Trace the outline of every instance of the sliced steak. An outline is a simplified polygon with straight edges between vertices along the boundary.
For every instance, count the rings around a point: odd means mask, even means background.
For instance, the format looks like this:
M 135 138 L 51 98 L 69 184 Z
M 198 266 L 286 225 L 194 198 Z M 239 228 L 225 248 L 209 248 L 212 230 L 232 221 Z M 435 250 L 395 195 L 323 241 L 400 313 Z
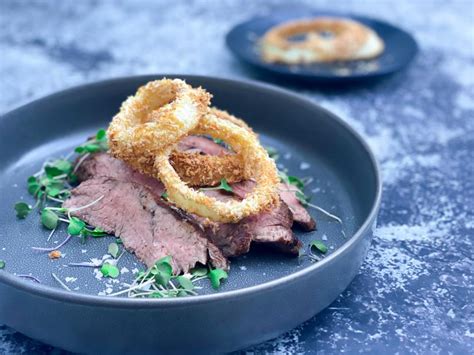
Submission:
M 293 220 L 296 225 L 304 231 L 312 231 L 316 229 L 316 222 L 302 205 L 296 197 L 296 191 L 298 191 L 297 187 L 293 185 L 281 183 L 279 188 L 279 192 L 280 198 L 284 201 L 291 211 L 293 216 Z
M 71 198 L 64 202 L 64 208 L 83 206 L 104 195 L 101 200 L 89 208 L 72 213 L 89 223 L 121 238 L 127 250 L 131 251 L 149 267 L 153 265 L 159 258 L 170 255 L 173 261 L 173 268 L 175 273 L 186 272 L 198 263 L 205 265 L 209 262 L 215 267 L 228 269 L 228 262 L 219 249 L 204 236 L 203 232 L 182 218 L 167 206 L 163 205 L 159 198 L 143 185 L 132 182 L 126 182 L 111 178 L 96 177 L 85 181 L 72 191 Z
M 293 222 L 292 214 L 288 207 L 284 202 L 280 201 L 278 207 L 273 208 L 255 215 L 247 217 L 236 223 L 221 223 L 213 222 L 192 214 L 191 219 L 205 230 L 208 238 L 222 250 L 225 256 L 231 257 L 241 255 L 248 252 L 252 242 L 263 243 L 275 247 L 282 252 L 297 255 L 301 244 L 293 233 L 291 229 Z M 239 195 L 236 190 L 240 192 L 250 186 L 253 188 L 254 182 L 243 182 L 233 185 L 234 195 L 221 191 L 208 191 L 207 193 L 223 201 L 234 199 L 242 199 L 246 195 Z
M 294 223 L 304 231 L 311 231 L 316 229 L 316 223 L 315 221 L 304 207 L 300 203 L 295 194 L 298 189 L 292 185 L 281 183 L 279 187 L 279 194 L 281 199 L 288 207 L 291 211 Z M 234 193 L 243 199 L 254 187 L 255 183 L 251 181 L 245 181 L 240 183 L 234 184 L 232 186 Z
M 134 170 L 121 160 L 117 159 L 106 153 L 96 153 L 83 160 L 78 167 L 76 173 L 79 181 L 84 181 L 93 178 L 102 177 L 106 177 L 125 182 L 130 182 L 145 186 L 159 196 L 164 192 L 164 185 L 158 180 L 144 175 Z
M 248 252 L 252 241 L 270 244 L 275 244 L 280 251 L 292 254 L 297 254 L 297 249 L 300 244 L 291 230 L 293 219 L 287 205 L 282 201 L 278 208 L 245 218 L 237 223 L 219 223 L 188 213 L 168 204 L 168 207 L 202 231 L 211 242 L 219 248 L 226 257 L 238 256 Z M 129 182 L 144 186 L 154 193 L 157 200 L 164 190 L 163 185 L 158 181 L 135 172 L 124 163 L 105 153 L 97 153 L 83 161 L 76 172 L 80 181 L 97 177 L 106 177 L 125 182 Z M 206 193 L 222 200 L 237 198 L 243 198 L 255 186 L 251 180 L 233 185 L 235 197 L 222 191 L 210 191 Z M 206 137 L 201 139 L 209 141 Z
M 199 136 L 187 136 L 180 141 L 178 145 L 178 150 L 188 152 L 197 152 L 202 153 L 208 155 L 213 155 L 220 156 L 230 154 L 231 152 L 223 146 L 214 142 L 214 141 L 205 137 Z

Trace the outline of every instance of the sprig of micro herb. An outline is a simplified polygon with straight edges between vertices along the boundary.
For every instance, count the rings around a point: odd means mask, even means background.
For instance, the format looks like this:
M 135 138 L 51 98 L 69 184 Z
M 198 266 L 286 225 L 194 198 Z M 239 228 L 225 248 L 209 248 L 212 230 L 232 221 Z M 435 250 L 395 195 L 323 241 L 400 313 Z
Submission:
M 113 278 L 117 278 L 120 274 L 120 272 L 118 268 L 115 264 L 108 262 L 104 262 L 101 267 L 100 270 L 103 276 L 106 277 Z
M 115 242 L 111 243 L 110 243 L 108 247 L 108 254 L 110 254 L 116 260 L 119 255 L 120 249 L 117 243 Z
M 311 261 L 316 262 L 321 261 L 324 256 L 320 254 L 325 254 L 328 252 L 328 248 L 322 241 L 316 240 L 312 240 L 309 244 L 308 248 L 306 252 L 302 249 L 300 249 L 299 253 L 299 257 L 308 257 Z
M 0 260 L 0 270 L 4 269 L 5 268 L 6 264 L 4 260 Z
M 217 138 L 213 138 L 214 143 L 221 145 L 225 142 L 221 139 Z
M 177 276 L 173 274 L 172 263 L 172 259 L 169 255 L 160 259 L 150 268 L 146 271 L 142 271 L 138 273 L 136 278 L 132 284 L 127 289 L 108 295 L 111 296 L 117 296 L 126 294 L 130 297 L 135 298 L 163 298 L 182 297 L 192 295 L 197 295 L 196 291 L 200 289 L 195 282 L 209 277 L 212 286 L 216 289 L 220 286 L 222 280 L 227 279 L 227 273 L 221 269 L 213 269 L 209 270 L 203 267 L 193 269 L 187 274 Z
M 328 249 L 328 248 L 322 241 L 316 240 L 314 240 L 310 242 L 309 246 L 312 251 L 313 248 L 324 254 L 327 253 Z
M 24 219 L 31 212 L 38 207 L 42 213 L 45 208 L 52 206 L 56 207 L 69 197 L 72 187 L 77 181 L 77 176 L 75 175 L 79 162 L 74 166 L 72 162 L 65 158 L 49 160 L 44 163 L 40 171 L 31 176 L 27 180 L 27 191 L 36 199 L 36 203 L 32 206 L 22 201 L 15 204 L 14 208 L 19 219 Z M 106 131 L 102 129 L 96 133 L 96 135 L 85 143 L 75 149 L 76 153 L 81 155 L 85 153 L 104 151 L 108 149 Z M 42 220 L 47 227 L 55 224 L 55 218 L 50 213 L 46 213 Z
M 227 180 L 224 178 L 225 179 L 221 179 L 220 183 L 218 186 L 212 187 L 201 188 L 200 190 L 203 191 L 222 190 L 232 193 L 233 191 L 232 187 L 228 184 Z
M 108 145 L 106 133 L 105 129 L 100 129 L 95 136 L 86 141 L 86 142 L 75 148 L 75 153 L 82 155 L 89 153 L 104 152 L 108 150 Z

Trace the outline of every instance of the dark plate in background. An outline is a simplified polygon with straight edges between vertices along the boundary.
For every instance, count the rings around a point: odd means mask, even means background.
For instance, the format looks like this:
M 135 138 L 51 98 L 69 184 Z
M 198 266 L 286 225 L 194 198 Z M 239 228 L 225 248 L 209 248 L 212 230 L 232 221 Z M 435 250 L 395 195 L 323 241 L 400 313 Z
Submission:
M 268 74 L 272 74 L 288 78 L 306 81 L 323 82 L 332 82 L 336 83 L 369 79 L 376 79 L 396 72 L 407 66 L 414 58 L 418 50 L 415 39 L 407 32 L 395 26 L 383 21 L 362 16 L 349 14 L 343 14 L 311 10 L 313 11 L 291 11 L 287 13 L 277 13 L 262 17 L 256 17 L 237 25 L 227 34 L 226 39 L 227 46 L 238 59 L 247 64 Z M 373 29 L 383 40 L 385 44 L 385 50 L 380 56 L 373 59 L 367 60 L 327 63 L 320 63 L 300 65 L 291 65 L 267 63 L 262 60 L 259 53 L 258 42 L 265 32 L 274 26 L 287 21 L 320 16 L 341 17 L 354 19 Z
M 368 147 L 355 132 L 340 119 L 309 101 L 289 92 L 268 85 L 198 76 L 180 76 L 193 85 L 201 85 L 214 94 L 213 104 L 244 118 L 261 135 L 263 143 L 278 148 L 281 157 L 279 161 L 294 175 L 315 177 L 307 189 L 314 202 L 342 218 L 347 238 L 343 237 L 338 224 L 313 211 L 318 223 L 318 231 L 298 235 L 306 245 L 313 239 L 325 240 L 331 250 L 321 262 L 313 263 L 306 259 L 289 258 L 267 250 L 254 250 L 248 255 L 233 260 L 229 278 L 220 291 L 215 293 L 205 281 L 199 296 L 174 299 L 138 299 L 114 298 L 97 295 L 110 287 L 117 291 L 122 285 L 96 279 L 91 269 L 66 267 L 67 263 L 103 257 L 112 238 L 92 240 L 83 245 L 75 238 L 63 248 L 64 258 L 52 262 L 46 255 L 31 250 L 31 246 L 52 246 L 47 242 L 48 232 L 41 227 L 37 215 L 32 214 L 25 220 L 16 220 L 13 204 L 22 198 L 31 203 L 25 187 L 25 179 L 38 170 L 45 159 L 66 154 L 99 128 L 106 126 L 125 98 L 135 92 L 139 86 L 162 75 L 116 79 L 73 88 L 36 101 L 4 115 L 0 120 L 0 182 L 0 259 L 6 260 L 6 269 L 0 272 L 0 321 L 31 337 L 61 348 L 77 352 L 109 353 L 190 352 L 221 352 L 235 350 L 273 338 L 305 321 L 329 305 L 347 286 L 356 274 L 367 252 L 380 200 L 381 186 L 377 165 Z M 132 255 L 126 254 L 119 266 L 130 270 L 143 268 Z M 62 290 L 51 276 L 52 271 L 63 280 L 69 279 L 73 293 Z M 14 275 L 27 273 L 39 278 L 43 283 L 37 284 Z M 66 232 L 58 231 L 52 241 L 62 241 Z M 130 272 L 121 276 L 120 281 L 129 282 L 132 277 Z

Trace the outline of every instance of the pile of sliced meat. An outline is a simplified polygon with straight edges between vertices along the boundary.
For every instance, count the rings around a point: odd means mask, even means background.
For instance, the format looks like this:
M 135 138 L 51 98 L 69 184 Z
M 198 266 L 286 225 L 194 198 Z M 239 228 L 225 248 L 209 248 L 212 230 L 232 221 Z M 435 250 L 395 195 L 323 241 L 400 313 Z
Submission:
M 229 263 L 227 258 L 244 254 L 248 252 L 252 243 L 262 243 L 289 254 L 297 255 L 301 244 L 291 229 L 294 224 L 304 231 L 315 230 L 315 222 L 295 196 L 295 186 L 281 184 L 280 189 L 281 202 L 278 207 L 246 218 L 236 223 L 220 223 L 211 221 L 178 209 L 163 198 L 164 186 L 157 180 L 143 175 L 131 169 L 123 162 L 112 157 L 106 153 L 96 153 L 82 161 L 76 172 L 81 183 L 72 192 L 71 196 L 63 205 L 68 208 L 84 206 L 104 196 L 91 207 L 72 213 L 91 225 L 102 228 L 107 232 L 121 238 L 125 247 L 148 266 L 152 266 L 157 259 L 168 255 L 172 256 L 174 273 L 186 272 L 198 264 L 210 264 L 214 267 L 228 269 Z M 186 151 L 198 151 L 202 154 L 220 154 L 223 147 L 204 137 L 187 137 L 180 145 L 180 149 Z M 246 181 L 232 185 L 233 193 L 217 190 L 206 192 L 219 199 L 241 199 L 252 190 L 254 183 L 250 181 Z

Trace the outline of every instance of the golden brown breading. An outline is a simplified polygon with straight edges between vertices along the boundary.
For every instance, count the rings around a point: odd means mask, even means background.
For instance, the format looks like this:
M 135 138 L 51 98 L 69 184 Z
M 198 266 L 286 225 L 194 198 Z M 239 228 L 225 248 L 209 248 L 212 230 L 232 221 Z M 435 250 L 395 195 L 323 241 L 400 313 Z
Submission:
M 231 154 L 220 156 L 203 155 L 195 152 L 182 152 L 175 149 L 170 157 L 171 164 L 184 182 L 191 186 L 214 186 L 219 184 L 222 179 L 226 179 L 230 183 L 238 182 L 246 179 L 242 168 L 243 164 L 241 158 L 236 154 Z M 154 155 L 150 154 L 135 157 L 126 161 L 130 166 L 142 173 L 152 177 L 156 177 L 156 170 L 154 167 Z M 215 108 L 211 108 L 211 112 L 219 118 L 233 123 L 245 129 L 256 136 L 252 129 L 242 120 L 222 110 Z M 120 159 L 124 160 L 121 156 L 117 156 L 112 154 Z
M 360 23 L 352 20 L 333 18 L 315 18 L 317 19 L 292 21 L 273 27 L 265 33 L 260 42 L 261 48 L 261 54 L 264 61 L 272 63 L 277 62 L 291 64 L 354 60 L 373 58 L 381 54 L 384 48 L 383 42 L 375 31 Z M 302 40 L 291 40 L 296 36 L 303 36 Z
M 237 155 L 242 157 L 243 174 L 252 178 L 257 184 L 250 194 L 240 201 L 220 201 L 197 190 L 190 188 L 180 177 L 171 164 L 169 159 L 174 147 L 165 148 L 164 152 L 155 157 L 155 166 L 157 170 L 157 177 L 165 186 L 169 200 L 179 207 L 187 211 L 209 219 L 213 221 L 224 222 L 236 222 L 247 216 L 258 213 L 272 205 L 279 203 L 278 190 L 279 179 L 274 160 L 270 158 L 253 133 L 227 120 L 222 119 L 211 113 L 200 119 L 199 125 L 189 134 L 202 135 L 211 135 L 215 138 L 221 139 L 230 145 Z

